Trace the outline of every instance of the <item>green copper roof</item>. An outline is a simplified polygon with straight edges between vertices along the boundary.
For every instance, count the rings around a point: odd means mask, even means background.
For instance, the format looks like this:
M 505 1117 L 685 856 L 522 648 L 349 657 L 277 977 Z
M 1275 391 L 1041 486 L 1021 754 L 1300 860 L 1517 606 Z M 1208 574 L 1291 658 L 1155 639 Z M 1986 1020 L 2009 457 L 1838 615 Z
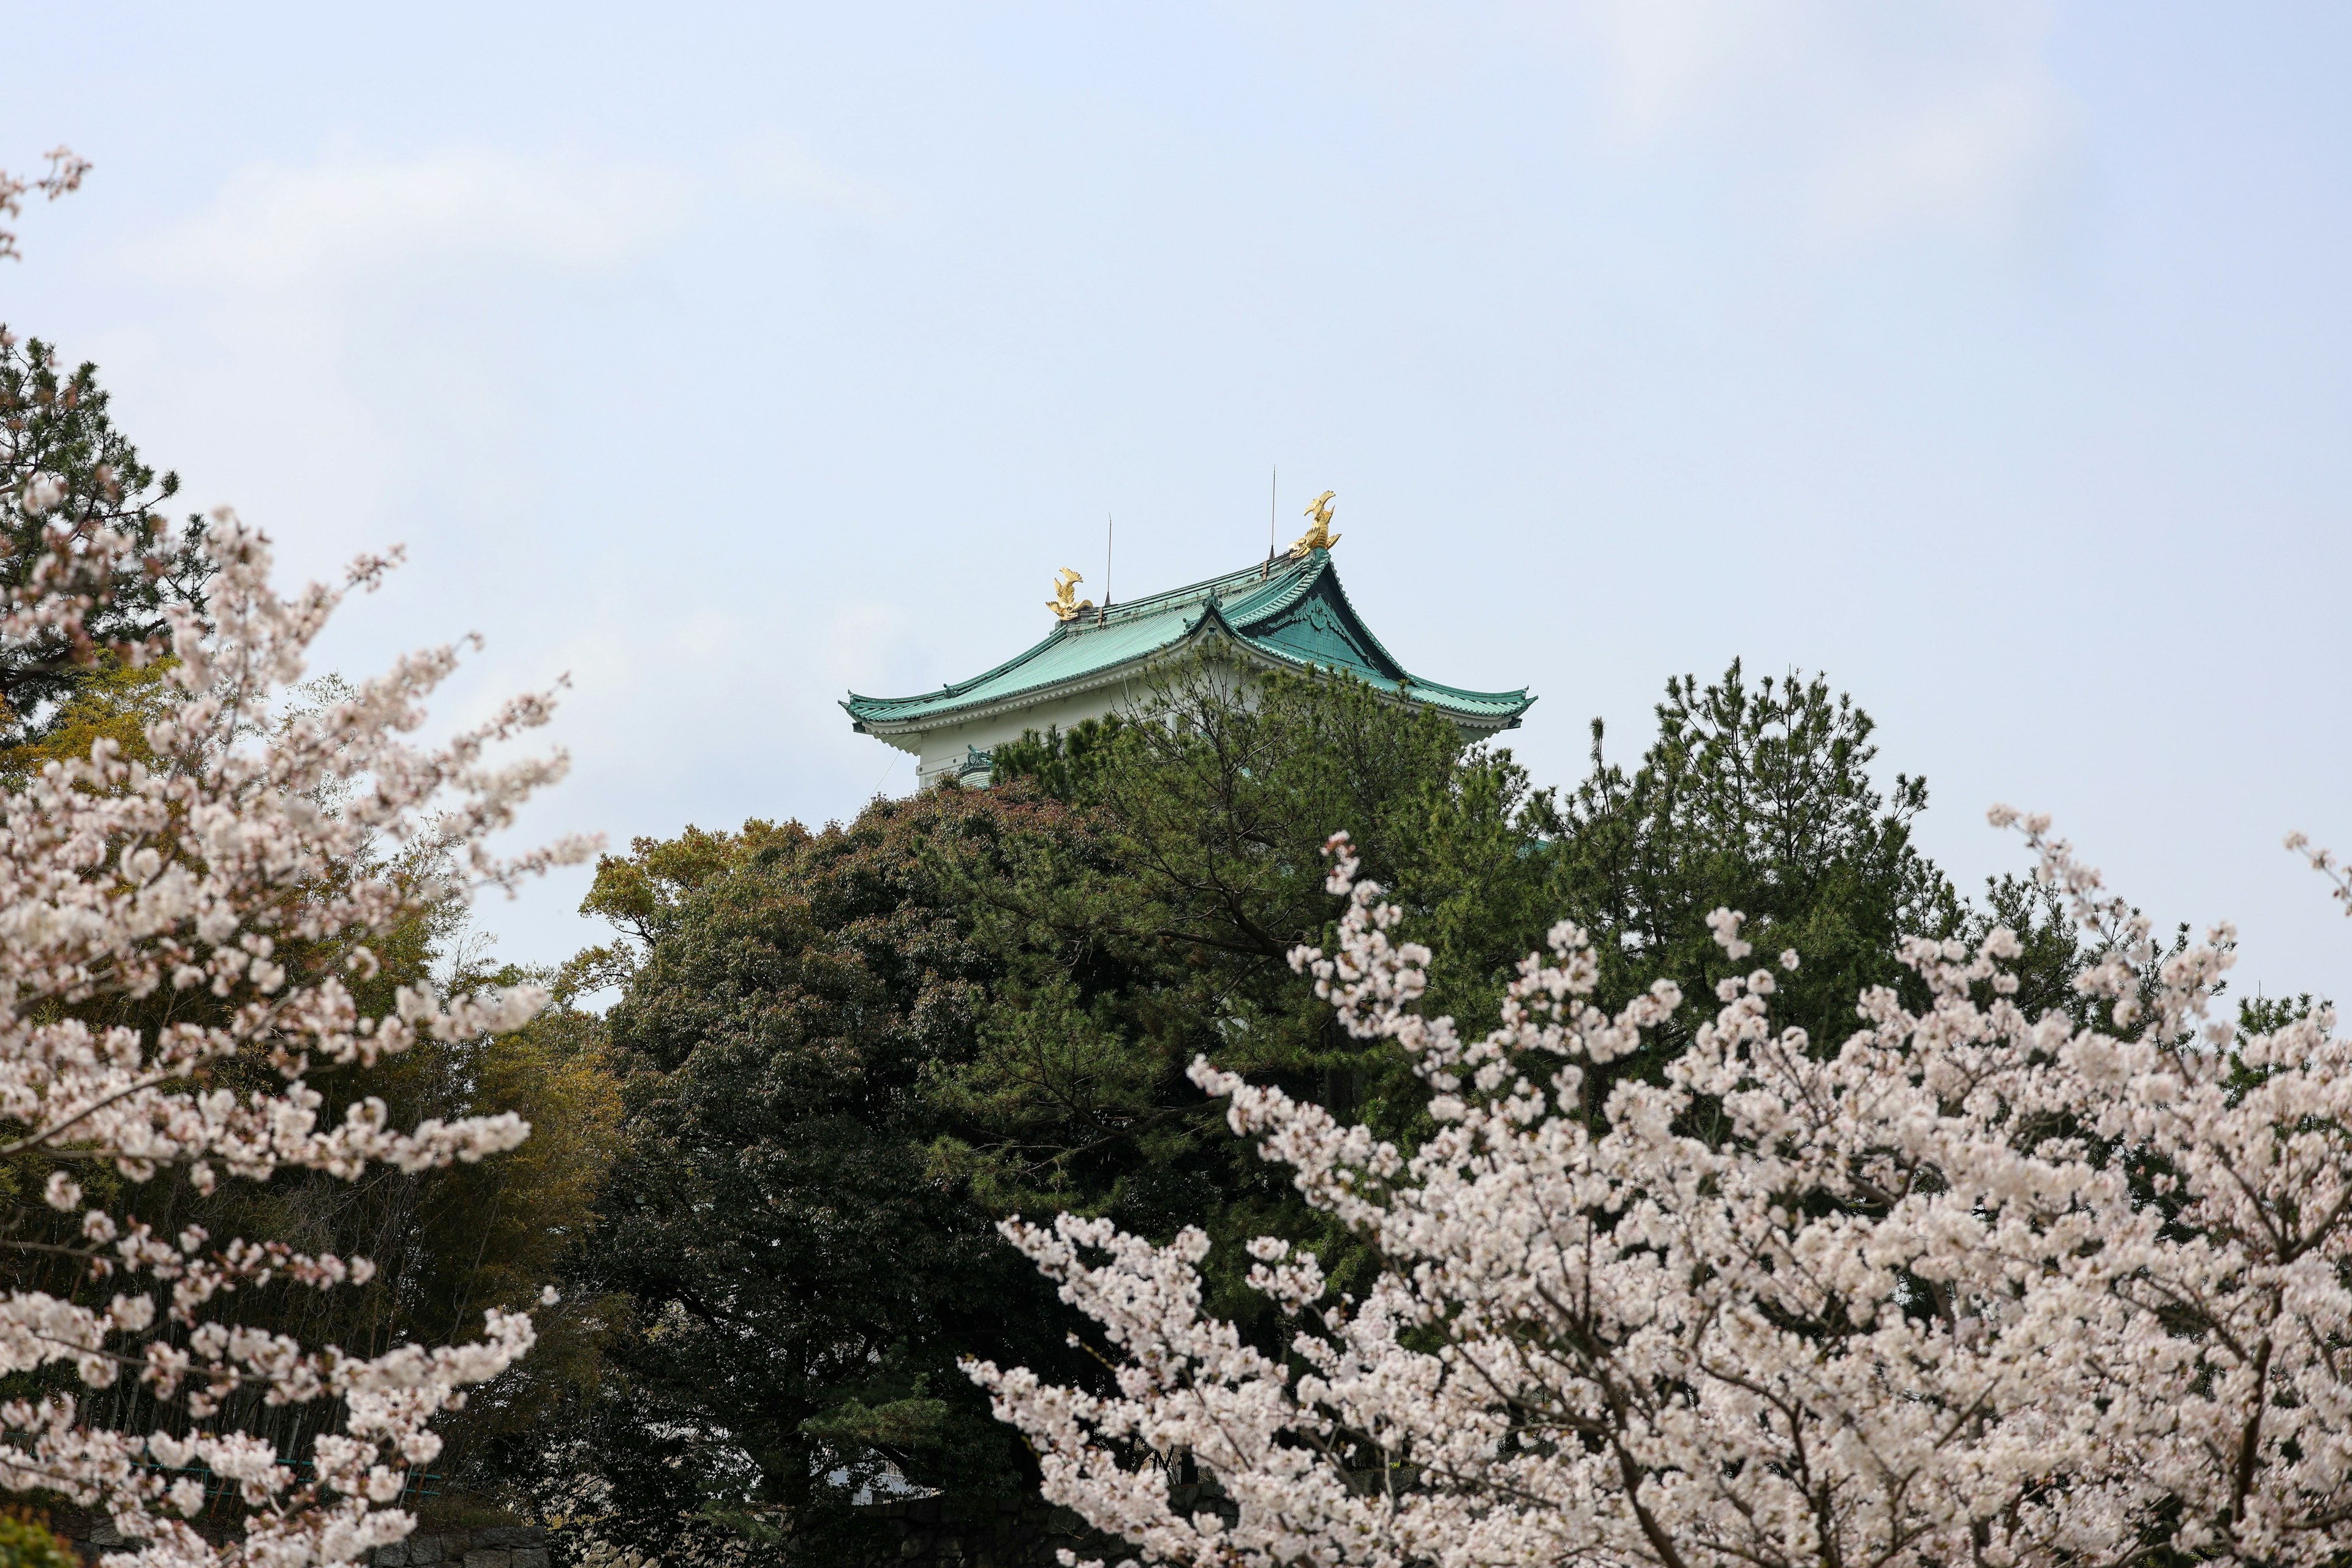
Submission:
M 1408 673 L 1366 628 L 1341 589 L 1328 552 L 1318 549 L 1300 561 L 1279 559 L 1176 590 L 1083 614 L 1014 658 L 975 678 L 917 696 L 884 700 L 852 694 L 842 705 L 862 729 L 924 729 L 1002 704 L 1045 699 L 1058 689 L 1098 686 L 1128 667 L 1174 650 L 1189 641 L 1223 636 L 1280 668 L 1335 669 L 1444 712 L 1478 731 L 1512 727 L 1533 700 L 1524 689 L 1505 692 L 1471 691 L 1421 679 Z

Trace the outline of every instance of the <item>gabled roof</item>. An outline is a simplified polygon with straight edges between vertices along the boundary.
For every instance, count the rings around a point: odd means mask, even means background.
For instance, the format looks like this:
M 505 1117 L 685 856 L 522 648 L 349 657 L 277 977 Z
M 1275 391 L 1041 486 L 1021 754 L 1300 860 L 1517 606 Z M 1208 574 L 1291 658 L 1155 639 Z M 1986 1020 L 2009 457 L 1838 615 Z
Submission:
M 1328 552 L 1318 549 L 1299 561 L 1281 559 L 1062 622 L 1040 643 L 980 676 L 920 695 L 888 700 L 852 695 L 842 704 L 861 730 L 887 733 L 921 731 L 1109 684 L 1196 641 L 1222 637 L 1274 668 L 1342 671 L 1381 689 L 1434 709 L 1477 731 L 1513 727 L 1534 700 L 1524 689 L 1490 693 L 1453 688 L 1412 676 L 1364 626 L 1341 588 Z

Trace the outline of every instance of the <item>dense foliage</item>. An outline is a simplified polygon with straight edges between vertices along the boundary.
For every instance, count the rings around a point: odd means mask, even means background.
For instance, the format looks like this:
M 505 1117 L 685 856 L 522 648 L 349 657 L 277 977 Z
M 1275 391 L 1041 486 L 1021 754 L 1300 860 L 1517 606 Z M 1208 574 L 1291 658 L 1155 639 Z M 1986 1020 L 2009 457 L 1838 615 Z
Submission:
M 806 1528 L 886 1464 L 907 1481 L 970 1499 L 1026 1486 L 1028 1463 L 953 1370 L 979 1344 L 1061 1355 L 1061 1313 L 992 1228 L 1006 1212 L 1075 1205 L 1154 1230 L 1288 1207 L 1289 1200 L 1222 1130 L 1182 1071 L 1200 1050 L 1244 1047 L 1261 1071 L 1289 1083 L 1375 1098 L 1383 1067 L 1329 1027 L 1282 955 L 1328 921 L 1316 849 L 1334 816 L 1353 814 L 1407 875 L 1440 889 L 1444 857 L 1500 841 L 1535 848 L 1524 784 L 1508 763 L 1465 751 L 1448 726 L 1350 688 L 1281 683 L 1244 705 L 1206 668 L 1171 685 L 1158 721 L 1037 740 L 1028 779 L 1017 748 L 998 788 L 877 803 L 853 824 L 816 833 L 753 822 L 738 835 L 696 831 L 606 861 L 591 899 L 637 954 L 583 954 L 583 970 L 626 979 L 607 1026 L 627 1084 L 625 1147 L 602 1206 L 585 1289 L 625 1295 L 633 1315 L 611 1349 L 610 1400 L 587 1416 L 586 1453 L 614 1487 L 612 1508 L 650 1521 L 697 1510 Z M 1459 899 L 1457 921 L 1486 924 L 1495 963 L 1534 929 L 1542 862 L 1528 857 L 1484 900 Z
M 2079 1012 L 2083 1005 L 2071 982 L 2084 962 L 2075 929 L 2053 890 L 2011 876 L 1991 881 L 1982 903 L 1969 904 L 1913 841 L 1913 826 L 1928 803 L 1926 781 L 1898 773 L 1885 788 L 1874 777 L 1874 721 L 1821 677 L 1748 679 L 1738 660 L 1714 683 L 1673 677 L 1655 711 L 1659 731 L 1631 774 L 1603 758 L 1601 724 L 1594 721 L 1591 771 L 1560 805 L 1550 910 L 1595 933 L 1597 1005 L 1619 1009 L 1664 979 L 1683 987 L 1684 1005 L 1660 1024 L 1645 1051 L 1588 1074 L 1587 1091 L 1596 1098 L 1627 1071 L 1654 1072 L 1712 1017 L 1715 985 L 1745 972 L 1716 942 L 1708 917 L 1726 907 L 1741 911 L 1758 948 L 1802 952 L 1803 967 L 1780 978 L 1775 1015 L 1830 1044 L 1859 1028 L 1856 998 L 1885 985 L 1916 1005 L 1927 992 L 1900 952 L 1906 938 L 1978 939 L 1997 921 L 2017 935 L 2021 1006 Z M 1431 1004 L 1468 1026 L 1486 1026 L 1493 1017 L 1436 987 Z M 1453 938 L 1443 926 L 1422 923 L 1408 904 L 1403 910 L 1434 948 Z
M 22 1511 L 0 1512 L 0 1568 L 80 1568 L 79 1558 L 51 1532 L 45 1522 Z
M 1244 692 L 1211 664 L 1170 677 L 1140 721 L 1089 724 L 999 748 L 996 787 L 877 802 L 853 823 L 812 832 L 792 823 L 643 841 L 603 864 L 588 904 L 621 939 L 576 961 L 579 980 L 620 987 L 606 1024 L 626 1108 L 618 1154 L 573 1289 L 614 1304 L 602 1383 L 577 1399 L 549 1472 L 589 1472 L 601 1532 L 642 1542 L 670 1538 L 684 1521 L 816 1549 L 854 1545 L 852 1499 L 908 1484 L 976 1501 L 1034 1486 L 1034 1461 L 985 1415 L 954 1363 L 966 1355 L 1063 1370 L 1069 1318 L 994 1233 L 1004 1216 L 1072 1211 L 1160 1241 L 1191 1226 L 1227 1244 L 1276 1226 L 1315 1244 L 1340 1285 L 1370 1283 L 1379 1260 L 1231 1132 L 1187 1070 L 1203 1054 L 1265 1087 L 1332 1106 L 1410 1148 L 1432 1131 L 1426 1096 L 1404 1055 L 1341 1027 L 1288 954 L 1334 936 L 1321 846 L 1337 826 L 1441 954 L 1427 972 L 1432 1004 L 1487 1024 L 1519 957 L 1565 912 L 1601 934 L 1603 987 L 1630 995 L 1713 947 L 1706 915 L 1734 900 L 1822 953 L 1821 982 L 1792 974 L 1790 995 L 1833 1038 L 1854 1028 L 1853 984 L 1903 980 L 1893 943 L 1984 926 L 1909 839 L 1925 786 L 1874 784 L 1869 719 L 1818 681 L 1672 683 L 1656 741 L 1632 776 L 1602 762 L 1566 801 L 1535 790 L 1507 753 L 1465 744 L 1447 722 L 1345 681 L 1275 680 Z M 1210 1252 L 1210 1300 L 1256 1339 L 1281 1332 L 1234 1244 Z M 2062 992 L 2078 954 L 2055 936 L 2029 962 L 2037 987 Z M 1667 1036 L 1687 1035 L 1696 1006 L 1666 1021 Z
M 590 1461 L 614 1489 L 604 1507 L 655 1524 L 705 1509 L 747 1520 L 844 1501 L 887 1460 L 920 1484 L 1009 1489 L 1008 1448 L 950 1372 L 961 1344 L 1014 1343 L 1052 1357 L 1054 1340 L 1038 1332 L 1048 1295 L 1021 1275 L 960 1186 L 934 1173 L 940 1081 L 974 1059 L 976 1019 L 1000 971 L 942 889 L 943 864 L 997 864 L 1071 835 L 1069 814 L 1049 804 L 945 793 L 877 805 L 853 826 L 816 835 L 755 823 L 738 835 L 695 835 L 607 865 L 591 899 L 650 941 L 607 1027 L 625 1080 L 625 1144 L 602 1198 L 584 1287 L 630 1302 L 609 1348 L 608 1397 L 583 1412 L 588 1452 L 558 1462 Z

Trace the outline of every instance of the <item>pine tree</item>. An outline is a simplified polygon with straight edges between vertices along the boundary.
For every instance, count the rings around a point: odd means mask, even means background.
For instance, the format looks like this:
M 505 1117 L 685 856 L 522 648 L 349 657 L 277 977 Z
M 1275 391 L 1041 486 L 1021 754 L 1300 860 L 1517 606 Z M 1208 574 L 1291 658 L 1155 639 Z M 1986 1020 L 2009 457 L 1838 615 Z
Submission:
M 0 734 L 12 741 L 37 736 L 64 698 L 87 679 L 102 649 L 146 638 L 161 629 L 163 606 L 173 600 L 200 605 L 212 570 L 201 547 L 204 523 L 192 516 L 184 529 L 173 530 L 158 510 L 179 493 L 178 474 L 155 471 L 111 421 L 109 394 L 99 384 L 93 363 L 63 372 L 54 347 L 37 339 L 21 341 L 0 326 L 0 500 L 23 500 L 23 508 L 0 504 L 0 594 L 25 588 L 37 567 L 61 542 L 79 549 L 103 530 L 126 537 L 142 562 L 139 572 L 116 575 L 87 616 L 68 628 L 11 640 L 0 651 Z

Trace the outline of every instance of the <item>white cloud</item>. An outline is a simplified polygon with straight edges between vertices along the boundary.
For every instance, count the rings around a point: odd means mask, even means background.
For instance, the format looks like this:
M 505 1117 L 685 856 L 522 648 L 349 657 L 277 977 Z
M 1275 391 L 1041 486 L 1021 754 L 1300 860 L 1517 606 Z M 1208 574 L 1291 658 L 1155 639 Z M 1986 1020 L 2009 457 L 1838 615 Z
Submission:
M 733 186 L 749 199 L 775 201 L 827 211 L 847 217 L 882 223 L 895 222 L 906 216 L 909 205 L 892 189 L 825 162 L 799 139 L 772 132 L 751 137 L 732 150 L 726 162 Z
M 1928 103 L 1826 163 L 1813 181 L 1817 213 L 1831 238 L 1858 237 L 1916 227 L 1953 229 L 1978 234 L 2003 234 L 2025 223 L 2051 184 L 2064 176 L 2070 125 L 2063 104 L 2032 80 L 2011 78 L 1979 82 L 1970 93 Z
M 1897 6 L 1848 2 L 1769 6 L 1753 0 L 1590 0 L 1568 13 L 1530 13 L 1532 22 L 1582 60 L 1597 64 L 1598 129 L 1605 140 L 1635 154 L 1688 155 L 1727 165 L 1748 199 L 1778 211 L 1801 240 L 1844 245 L 1918 231 L 1999 240 L 2031 224 L 2074 164 L 2076 115 L 2047 58 L 2048 10 L 2040 5 L 1984 5 L 1962 0 L 1921 0 Z
M 399 539 L 424 549 L 436 531 L 465 530 L 529 497 L 537 430 L 522 350 L 536 324 L 585 316 L 604 281 L 653 257 L 692 225 L 703 198 L 689 170 L 661 164 L 461 145 L 400 159 L 335 151 L 307 163 L 260 163 L 232 173 L 195 211 L 135 244 L 123 260 L 155 288 L 156 324 L 108 360 L 118 384 L 139 386 L 142 426 L 155 449 L 202 456 L 186 476 L 199 505 L 226 500 L 284 542 L 293 571 L 321 572 L 348 552 Z
M 1745 0 L 1712 0 L 1705 5 L 1675 0 L 1595 0 L 1580 13 L 1607 65 L 1603 86 L 1614 130 L 1632 137 L 1654 136 L 1702 110 L 1727 79 L 1753 71 L 1770 51 L 1772 14 Z
M 549 458 L 565 439 L 548 415 L 548 367 L 577 363 L 625 299 L 657 333 L 665 291 L 630 275 L 671 261 L 721 205 L 737 201 L 877 219 L 898 210 L 887 194 L 827 164 L 788 137 L 748 135 L 707 163 L 458 145 L 401 159 L 335 150 L 309 162 L 249 164 L 121 255 L 127 270 L 152 285 L 152 324 L 102 345 L 115 384 L 138 389 L 140 426 L 153 450 L 202 456 L 186 474 L 196 504 L 226 500 L 284 541 L 294 571 L 324 572 L 352 550 L 404 539 L 424 554 L 437 537 L 544 525 Z
M 629 263 L 677 231 L 696 205 L 688 182 L 677 172 L 638 161 L 604 164 L 481 149 L 453 149 L 403 162 L 340 156 L 306 168 L 259 165 L 233 175 L 208 210 L 142 248 L 147 268 L 187 283 L 247 289 L 270 289 L 380 274 L 427 259 L 599 272 Z

